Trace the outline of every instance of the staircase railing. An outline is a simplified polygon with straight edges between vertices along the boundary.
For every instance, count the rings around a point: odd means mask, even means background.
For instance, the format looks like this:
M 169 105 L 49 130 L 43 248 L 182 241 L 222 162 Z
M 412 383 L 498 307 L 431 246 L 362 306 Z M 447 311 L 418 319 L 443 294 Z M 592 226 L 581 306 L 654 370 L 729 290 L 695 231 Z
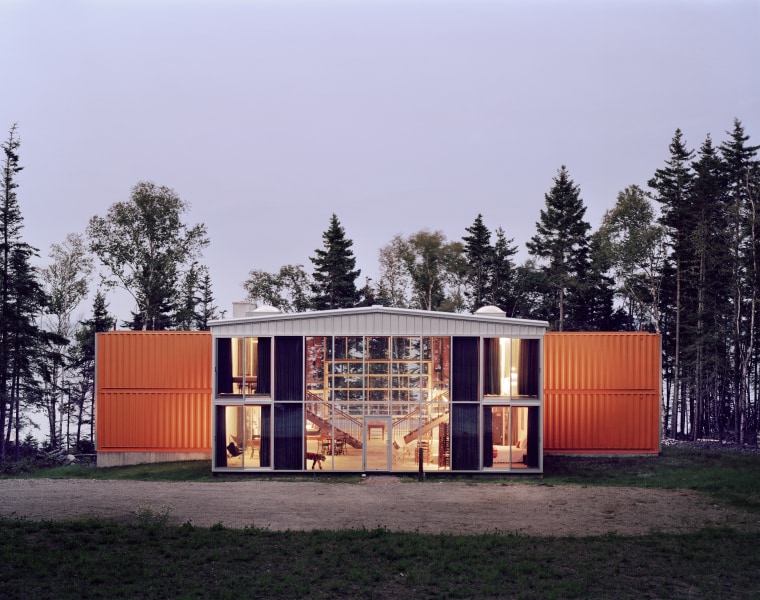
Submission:
M 349 445 L 355 448 L 362 448 L 362 442 L 363 422 L 335 407 L 331 409 L 331 405 L 321 397 L 308 391 L 307 393 L 306 412 L 308 420 L 329 432 L 334 428 L 336 438 L 343 437 Z

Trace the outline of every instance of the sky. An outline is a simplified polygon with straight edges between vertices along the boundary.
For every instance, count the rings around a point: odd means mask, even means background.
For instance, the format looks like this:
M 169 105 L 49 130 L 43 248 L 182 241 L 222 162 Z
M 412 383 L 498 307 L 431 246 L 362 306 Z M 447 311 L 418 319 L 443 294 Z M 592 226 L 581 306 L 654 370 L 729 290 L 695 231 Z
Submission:
M 558 169 L 565 164 L 587 208 L 586 219 L 595 231 L 623 188 L 635 184 L 643 187 L 668 157 L 668 145 L 679 127 L 689 148 L 698 148 L 709 133 L 716 144 L 725 140 L 737 117 L 755 144 L 760 143 L 760 1 L 715 0 L 0 0 L 0 139 L 17 122 L 21 142 L 18 198 L 25 223 L 23 238 L 40 250 L 39 266 L 46 266 L 51 244 L 63 242 L 68 233 L 84 233 L 90 218 L 127 199 L 139 180 L 170 187 L 191 206 L 184 222 L 206 224 L 210 241 L 201 262 L 209 267 L 217 305 L 231 316 L 232 303 L 246 298 L 242 284 L 251 268 L 273 272 L 286 264 L 302 264 L 308 270 L 334 213 L 353 244 L 362 287 L 367 276 L 376 281 L 378 251 L 397 234 L 407 236 L 424 229 L 443 232 L 450 241 L 460 240 L 479 213 L 491 232 L 500 226 L 519 248 L 520 263 Z M 125 321 L 135 305 L 125 293 L 107 292 L 110 312 Z M 92 307 L 89 300 L 79 310 L 84 318 Z

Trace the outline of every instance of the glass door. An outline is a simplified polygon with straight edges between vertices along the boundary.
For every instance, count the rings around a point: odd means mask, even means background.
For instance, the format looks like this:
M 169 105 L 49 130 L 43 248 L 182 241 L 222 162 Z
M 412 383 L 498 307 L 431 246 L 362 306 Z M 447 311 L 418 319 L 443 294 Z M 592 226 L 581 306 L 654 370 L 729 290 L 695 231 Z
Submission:
M 391 457 L 391 417 L 386 417 L 368 416 L 364 418 L 364 437 L 363 441 L 364 451 L 364 469 L 368 471 L 386 471 L 390 470 Z

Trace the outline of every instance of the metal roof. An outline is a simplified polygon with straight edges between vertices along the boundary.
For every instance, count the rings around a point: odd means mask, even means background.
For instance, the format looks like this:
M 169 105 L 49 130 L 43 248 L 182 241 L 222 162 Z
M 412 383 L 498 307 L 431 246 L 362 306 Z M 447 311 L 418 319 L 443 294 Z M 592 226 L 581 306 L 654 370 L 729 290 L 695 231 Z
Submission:
M 248 336 L 303 335 L 397 335 L 535 337 L 543 337 L 549 322 L 543 321 L 507 318 L 504 312 L 494 307 L 485 307 L 475 314 L 451 313 L 377 306 L 296 313 L 285 313 L 274 311 L 269 307 L 262 307 L 239 318 L 210 322 L 211 334 L 216 337 L 244 337 Z

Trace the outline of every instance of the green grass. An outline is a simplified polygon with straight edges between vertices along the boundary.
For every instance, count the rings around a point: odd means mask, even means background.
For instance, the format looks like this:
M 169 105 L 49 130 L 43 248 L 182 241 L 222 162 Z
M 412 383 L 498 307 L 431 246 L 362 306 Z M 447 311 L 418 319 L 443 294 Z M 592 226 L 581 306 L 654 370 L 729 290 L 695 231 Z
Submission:
M 674 489 L 687 489 L 707 493 L 717 500 L 745 510 L 760 511 L 760 455 L 726 451 L 665 448 L 660 456 L 625 456 L 606 458 L 562 457 L 551 456 L 545 457 L 545 474 L 544 483 L 558 484 L 569 483 L 599 486 L 606 485 Z
M 471 536 L 400 533 L 378 530 L 275 532 L 257 529 L 196 528 L 189 524 L 173 528 L 158 524 L 129 524 L 98 521 L 61 523 L 0 520 L 0 598 L 231 598 L 533 598 L 757 598 L 760 575 L 756 534 L 710 529 L 687 535 L 648 535 L 639 537 L 541 538 L 491 534 Z
M 8 598 L 358 598 L 760 598 L 760 546 L 757 533 L 708 528 L 689 534 L 544 538 L 493 533 L 473 536 L 396 533 L 384 529 L 335 531 L 273 532 L 252 526 L 239 530 L 222 527 L 168 526 L 166 515 L 145 510 L 136 512 L 131 522 L 89 521 L 63 523 L 0 519 L 0 598 Z M 760 512 L 760 456 L 721 452 L 666 448 L 661 457 L 618 457 L 614 458 L 546 457 L 544 478 L 519 480 L 541 485 L 617 485 L 699 490 L 740 508 Z M 212 478 L 208 461 L 99 469 L 77 466 L 53 468 L 29 477 L 69 477 L 158 481 L 229 481 L 231 485 L 246 478 Z M 512 482 L 511 478 L 459 478 L 476 485 Z M 359 480 L 354 477 L 321 479 L 342 486 Z M 287 479 L 314 481 L 312 474 Z M 410 485 L 426 485 L 409 476 Z

